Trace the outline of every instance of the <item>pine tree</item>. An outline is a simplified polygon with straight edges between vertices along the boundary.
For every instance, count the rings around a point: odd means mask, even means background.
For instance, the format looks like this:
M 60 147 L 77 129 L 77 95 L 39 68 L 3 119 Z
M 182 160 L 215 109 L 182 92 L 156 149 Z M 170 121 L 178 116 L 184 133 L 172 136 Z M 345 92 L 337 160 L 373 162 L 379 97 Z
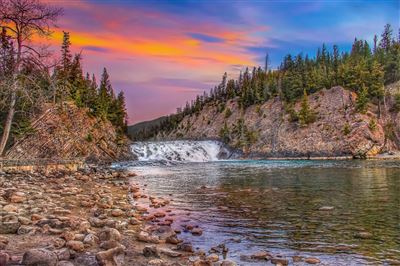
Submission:
M 314 122 L 316 119 L 316 115 L 314 111 L 310 109 L 307 93 L 305 89 L 303 92 L 303 96 L 301 106 L 301 108 L 298 115 L 299 120 L 301 125 L 304 126 Z
M 366 87 L 364 86 L 363 86 L 358 95 L 358 97 L 356 101 L 356 110 L 361 113 L 364 114 L 366 113 L 368 106 L 369 101 L 368 96 L 368 92 Z
M 392 40 L 392 33 L 393 31 L 390 24 L 386 24 L 384 30 L 384 31 L 381 36 L 380 47 L 382 49 L 387 52 L 388 52 L 391 46 Z
M 100 83 L 98 95 L 97 109 L 96 111 L 98 116 L 104 118 L 104 119 L 109 117 L 109 113 L 112 102 L 114 98 L 114 95 L 110 80 L 109 79 L 109 75 L 107 72 L 106 68 L 104 68 L 103 71 Z

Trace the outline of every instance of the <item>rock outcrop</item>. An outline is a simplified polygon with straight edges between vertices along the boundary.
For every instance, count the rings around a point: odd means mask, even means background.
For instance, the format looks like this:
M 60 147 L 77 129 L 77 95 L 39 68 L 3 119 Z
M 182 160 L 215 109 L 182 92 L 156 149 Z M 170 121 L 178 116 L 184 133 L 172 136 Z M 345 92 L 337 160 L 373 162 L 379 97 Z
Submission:
M 47 106 L 41 115 L 32 122 L 32 132 L 26 135 L 22 138 L 16 141 L 6 154 L 6 159 L 23 159 L 25 160 L 43 158 L 48 159 L 80 159 L 92 161 L 113 161 L 121 159 L 130 159 L 132 155 L 129 150 L 127 138 L 119 136 L 114 128 L 109 121 L 98 119 L 90 115 L 86 108 L 78 108 L 74 104 L 70 103 L 61 108 L 60 106 Z
M 334 87 L 327 90 L 323 90 L 309 96 L 309 106 L 316 114 L 317 118 L 315 122 L 302 127 L 298 122 L 291 121 L 290 113 L 282 100 L 277 97 L 257 106 L 253 105 L 244 110 L 240 109 L 237 100 L 233 99 L 227 102 L 223 112 L 219 106 L 209 104 L 197 115 L 188 116 L 183 119 L 175 131 L 158 135 L 158 139 L 220 139 L 222 130 L 226 123 L 230 136 L 228 145 L 242 150 L 247 156 L 274 157 L 335 157 L 339 156 L 360 157 L 374 156 L 381 152 L 399 151 L 400 145 L 400 114 L 393 111 L 393 96 L 388 95 L 379 115 L 378 105 L 370 104 L 368 111 L 364 114 L 356 113 L 355 106 L 357 95 L 341 87 Z M 242 143 L 243 135 L 237 134 L 239 123 L 243 123 L 247 132 L 251 133 L 252 139 Z M 294 104 L 294 110 L 298 112 L 301 107 L 301 100 Z M 230 110 L 228 115 L 226 109 Z

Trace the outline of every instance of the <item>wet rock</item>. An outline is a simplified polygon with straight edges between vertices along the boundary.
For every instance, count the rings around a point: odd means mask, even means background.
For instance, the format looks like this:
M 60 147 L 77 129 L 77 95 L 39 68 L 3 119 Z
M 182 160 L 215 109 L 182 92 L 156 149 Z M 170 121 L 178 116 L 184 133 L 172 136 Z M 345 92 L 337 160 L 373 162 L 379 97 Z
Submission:
M 256 260 L 263 260 L 268 259 L 272 256 L 267 252 L 265 251 L 261 251 L 257 252 L 251 255 L 250 258 Z
M 46 249 L 30 249 L 24 253 L 22 261 L 22 264 L 28 266 L 38 266 L 36 265 L 45 266 L 56 266 L 58 262 L 58 258 L 56 254 L 53 252 Z
M 193 228 L 191 231 L 192 235 L 198 236 L 202 235 L 203 232 L 202 229 L 198 228 Z
M 276 257 L 272 258 L 271 259 L 271 263 L 277 265 L 282 265 L 284 266 L 288 265 L 289 262 L 288 259 Z
M 149 233 L 142 231 L 137 235 L 137 239 L 142 242 L 158 244 L 160 242 L 159 237 L 151 235 L 149 235 Z
M 183 241 L 179 239 L 175 236 L 170 236 L 165 239 L 166 243 L 172 244 L 176 245 L 182 242 Z
M 158 212 L 157 212 L 153 214 L 155 217 L 160 218 L 167 216 L 166 215 L 164 212 L 160 211 Z
M 193 253 L 193 247 L 191 243 L 187 242 L 183 242 L 183 243 L 178 244 L 177 249 L 182 251 L 189 252 Z
M 80 241 L 71 240 L 66 243 L 66 246 L 74 251 L 79 252 L 83 252 L 85 249 L 84 244 Z
M 295 262 L 300 262 L 304 259 L 303 258 L 302 256 L 294 256 L 292 258 L 294 263 Z
M 96 258 L 99 264 L 103 266 L 120 266 L 124 265 L 124 251 L 123 247 L 119 246 L 121 247 L 116 247 L 108 250 L 99 252 L 96 254 Z
M 155 257 L 159 258 L 159 253 L 156 246 L 145 246 L 143 250 L 143 255 L 146 257 Z
M 234 262 L 229 260 L 223 260 L 222 262 L 221 260 L 220 266 L 235 266 L 238 265 Z
M 192 265 L 195 266 L 210 266 L 213 264 L 209 261 L 204 260 L 200 259 L 196 259 L 198 260 L 194 261 Z
M 310 257 L 309 258 L 305 258 L 304 261 L 305 262 L 309 264 L 316 264 L 320 263 L 320 260 L 318 258 Z
M 0 217 L 1 220 L 0 225 L 0 234 L 16 234 L 20 226 L 20 222 L 18 221 L 18 217 L 14 215 L 5 215 L 7 216 Z
M 182 256 L 182 254 L 174 251 L 170 249 L 166 248 L 160 248 L 159 251 L 160 253 L 170 257 L 173 257 L 174 258 Z
M 219 261 L 219 256 L 216 254 L 212 254 L 206 257 L 207 262 L 208 261 L 211 262 L 215 262 Z

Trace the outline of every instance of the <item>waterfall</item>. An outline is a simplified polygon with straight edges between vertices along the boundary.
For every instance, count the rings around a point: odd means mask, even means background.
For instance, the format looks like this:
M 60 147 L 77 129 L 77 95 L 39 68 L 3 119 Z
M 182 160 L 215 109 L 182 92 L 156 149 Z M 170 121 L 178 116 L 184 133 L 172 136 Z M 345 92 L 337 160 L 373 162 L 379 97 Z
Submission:
M 179 162 L 177 161 L 190 162 L 200 162 L 215 161 L 228 158 L 231 154 L 229 150 L 220 142 L 216 141 L 195 141 L 179 140 L 181 141 L 137 142 L 131 145 L 131 150 L 137 157 L 139 161 L 172 161 Z

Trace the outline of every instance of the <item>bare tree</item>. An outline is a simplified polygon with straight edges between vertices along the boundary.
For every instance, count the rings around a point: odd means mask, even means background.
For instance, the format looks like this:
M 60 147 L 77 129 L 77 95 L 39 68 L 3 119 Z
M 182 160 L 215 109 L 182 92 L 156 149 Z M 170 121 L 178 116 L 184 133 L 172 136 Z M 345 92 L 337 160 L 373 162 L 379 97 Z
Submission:
M 46 37 L 50 36 L 52 32 L 51 28 L 55 26 L 55 22 L 62 12 L 62 9 L 50 6 L 37 0 L 0 0 L 0 27 L 5 28 L 10 35 L 15 47 L 15 63 L 12 70 L 11 84 L 8 89 L 8 110 L 4 125 L 2 137 L 0 143 L 0 156 L 3 154 L 10 135 L 11 126 L 13 122 L 17 100 L 17 96 L 23 85 L 21 84 L 20 79 L 22 65 L 25 60 L 36 58 L 38 62 L 45 55 L 37 49 L 30 42 L 35 35 Z

